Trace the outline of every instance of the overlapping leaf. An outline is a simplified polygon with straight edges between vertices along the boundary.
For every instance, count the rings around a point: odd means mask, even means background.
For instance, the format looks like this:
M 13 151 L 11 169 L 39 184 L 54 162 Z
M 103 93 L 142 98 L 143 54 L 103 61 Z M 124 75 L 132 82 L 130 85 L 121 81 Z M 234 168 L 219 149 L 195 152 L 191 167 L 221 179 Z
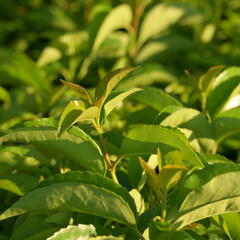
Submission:
M 45 124 L 43 120 L 43 125 L 46 124 L 45 126 L 34 126 L 34 122 L 29 122 L 29 127 L 21 127 L 17 128 L 6 134 L 0 137 L 0 143 L 11 142 L 28 144 L 32 144 L 37 147 L 42 151 L 46 153 L 52 154 L 52 156 L 57 157 L 61 156 L 75 162 L 81 166 L 92 171 L 98 172 L 104 174 L 106 169 L 105 163 L 100 151 L 96 144 L 93 144 L 94 141 L 81 130 L 76 131 L 72 130 L 73 132 L 77 132 L 77 134 L 71 133 L 66 133 L 59 137 L 58 136 L 56 127 L 50 126 L 48 124 L 48 120 Z
M 125 189 L 108 178 L 102 176 L 95 173 L 85 172 L 68 172 L 70 173 L 56 175 L 41 183 L 36 188 L 29 192 L 12 205 L 12 206 L 0 215 L 0 220 L 30 212 L 40 213 L 41 212 L 45 213 L 51 211 L 70 211 L 83 212 L 97 215 L 111 219 L 127 225 L 132 228 L 136 228 L 136 208 L 133 200 Z
M 187 139 L 179 130 L 173 128 L 160 126 L 156 125 L 141 125 L 136 127 L 129 131 L 127 135 L 123 140 L 121 148 L 122 150 L 122 154 L 131 155 L 151 154 L 155 154 L 158 148 L 165 154 L 172 151 L 180 151 L 182 156 L 182 160 L 197 166 L 203 166 L 203 164 L 196 154 L 191 148 Z
M 177 212 L 175 212 L 175 216 L 169 221 L 173 222 L 179 229 L 187 225 L 202 219 L 213 216 L 230 212 L 240 212 L 240 189 L 239 185 L 240 175 L 240 168 L 238 165 L 228 164 L 215 164 L 213 165 L 209 165 L 201 170 L 192 173 L 185 181 L 181 188 L 179 188 L 179 193 L 176 199 L 178 199 Z

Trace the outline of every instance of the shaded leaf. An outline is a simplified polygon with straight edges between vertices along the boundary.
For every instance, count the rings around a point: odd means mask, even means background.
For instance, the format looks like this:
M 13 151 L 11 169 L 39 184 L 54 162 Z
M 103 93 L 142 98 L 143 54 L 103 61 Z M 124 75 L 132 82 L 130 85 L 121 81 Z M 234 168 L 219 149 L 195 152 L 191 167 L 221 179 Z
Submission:
M 22 195 L 38 183 L 38 182 L 37 178 L 31 176 L 23 173 L 17 173 L 15 174 L 9 174 L 1 177 L 0 180 L 0 188 L 14 193 L 21 196 Z
M 21 223 L 15 227 L 15 229 L 10 239 L 13 240 L 23 240 L 21 239 L 28 240 L 44 240 L 55 232 L 59 230 L 60 227 L 53 224 L 50 224 L 45 222 L 43 217 L 42 216 L 34 215 L 29 215 L 24 219 L 18 220 L 22 222 Z
M 50 91 L 50 86 L 48 82 L 43 78 L 42 74 L 35 64 L 32 60 L 22 53 L 15 51 L 11 50 L 1 49 L 0 60 L 1 65 L 0 70 L 5 72 L 11 77 L 15 79 L 17 79 L 23 82 L 24 83 L 31 85 L 37 91 L 44 96 L 48 96 Z

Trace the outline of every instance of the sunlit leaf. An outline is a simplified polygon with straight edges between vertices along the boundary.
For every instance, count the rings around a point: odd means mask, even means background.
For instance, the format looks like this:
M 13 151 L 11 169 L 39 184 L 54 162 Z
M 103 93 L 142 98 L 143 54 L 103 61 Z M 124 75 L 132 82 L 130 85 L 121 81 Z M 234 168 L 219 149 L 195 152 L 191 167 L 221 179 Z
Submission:
M 30 212 L 40 213 L 39 212 L 45 213 L 51 211 L 68 211 L 83 212 L 91 214 L 94 214 L 114 220 L 127 225 L 135 230 L 136 226 L 136 208 L 133 200 L 125 189 L 108 178 L 95 173 L 85 172 L 72 172 L 74 171 L 68 173 L 55 175 L 40 184 L 34 189 L 26 194 L 16 202 L 8 209 L 0 215 L 0 220 Z
M 208 217 L 226 213 L 231 212 L 239 212 L 240 210 L 239 204 L 240 200 L 240 189 L 238 184 L 240 177 L 240 168 L 238 165 L 228 164 L 216 164 L 212 165 L 209 165 L 202 169 L 194 172 L 189 176 L 187 178 L 184 183 L 179 190 L 179 195 L 177 196 L 178 202 L 178 207 L 177 212 L 171 220 L 179 229 L 187 225 Z
M 97 50 L 105 38 L 112 32 L 116 30 L 121 29 L 123 28 L 128 30 L 129 29 L 132 18 L 132 12 L 130 6 L 126 4 L 122 4 L 113 9 L 105 18 L 100 27 L 97 34 L 92 48 L 92 52 L 95 54 Z
M 232 109 L 221 113 L 213 120 L 213 125 L 214 133 L 218 142 L 219 142 L 226 138 L 239 133 L 240 131 L 240 107 Z
M 155 88 L 151 87 L 145 87 L 147 88 L 143 88 L 143 90 L 136 93 L 131 96 L 131 99 L 134 99 L 151 107 L 159 111 L 160 111 L 164 108 L 170 105 L 173 105 L 181 107 L 182 105 L 179 101 L 166 93 L 160 89 Z
M 66 133 L 62 134 L 59 138 L 57 132 L 57 127 L 47 126 L 38 126 L 40 127 L 29 126 L 15 129 L 8 133 L 0 137 L 0 143 L 10 142 L 19 143 L 30 144 L 35 146 L 45 153 L 51 154 L 53 156 L 57 158 L 65 157 L 71 161 L 73 161 L 85 168 L 96 172 L 105 173 L 105 163 L 103 157 L 96 146 L 96 144 L 94 144 L 86 136 L 88 134 L 83 134 Z M 82 130 L 78 130 L 78 133 Z
M 145 41 L 154 36 L 165 30 L 169 27 L 177 22 L 184 14 L 184 10 L 173 5 L 167 4 L 162 3 L 164 4 L 158 4 L 148 11 L 141 26 L 139 36 L 138 45 L 141 46 Z M 154 24 L 157 22 L 159 24 Z
M 164 155 L 165 154 L 177 150 L 181 152 L 182 156 L 182 160 L 194 165 L 199 166 L 203 166 L 203 164 L 196 154 L 191 148 L 187 139 L 179 130 L 173 128 L 165 127 L 157 125 L 141 125 L 130 130 L 128 134 L 124 137 L 121 148 L 122 150 L 122 154 L 130 155 L 151 154 L 155 154 L 158 147 Z

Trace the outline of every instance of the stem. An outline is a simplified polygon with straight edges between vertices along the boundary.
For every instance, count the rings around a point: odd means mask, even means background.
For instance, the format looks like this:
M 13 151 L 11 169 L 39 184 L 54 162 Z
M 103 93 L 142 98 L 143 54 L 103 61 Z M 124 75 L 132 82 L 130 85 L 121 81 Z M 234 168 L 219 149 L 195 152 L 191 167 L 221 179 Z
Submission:
M 99 131 L 99 137 L 101 145 L 101 148 L 105 159 L 110 169 L 112 169 L 112 165 L 113 166 L 108 153 L 106 149 L 106 148 L 102 134 L 102 131 Z
M 141 240 L 145 240 L 145 239 L 142 235 L 140 231 L 137 229 L 133 229 L 136 234 L 140 239 Z
M 111 169 L 110 170 L 110 171 L 112 178 L 114 182 L 119 184 L 116 174 L 115 170 Z
M 116 167 L 120 161 L 125 157 L 123 156 L 120 157 L 113 163 L 111 168 L 110 171 L 112 178 L 116 183 L 119 183 L 116 175 Z
M 162 199 L 162 216 L 161 216 L 163 220 L 164 222 L 165 220 L 167 211 L 166 208 L 167 197 L 167 193 L 165 192 L 163 192 Z

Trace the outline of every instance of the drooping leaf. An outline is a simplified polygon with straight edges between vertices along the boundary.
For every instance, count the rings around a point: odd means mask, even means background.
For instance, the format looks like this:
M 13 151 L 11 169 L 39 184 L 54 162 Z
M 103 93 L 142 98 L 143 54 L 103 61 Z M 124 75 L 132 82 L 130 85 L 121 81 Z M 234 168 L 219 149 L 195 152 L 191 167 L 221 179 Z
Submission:
M 184 10 L 173 5 L 163 4 L 157 4 L 151 9 L 147 13 L 140 28 L 139 38 L 138 43 L 139 47 L 147 40 L 155 36 L 177 22 L 184 14 Z
M 143 90 L 135 93 L 131 96 L 131 99 L 133 99 L 145 104 L 159 111 L 168 106 L 171 105 L 182 107 L 182 104 L 177 100 L 161 90 L 156 88 L 150 87 L 146 87 L 148 88 L 143 88 Z
M 240 177 L 240 168 L 238 165 L 228 164 L 215 164 L 213 165 L 209 165 L 202 169 L 194 172 L 188 176 L 183 185 L 179 189 L 179 193 L 176 199 L 178 199 L 177 210 L 174 217 L 169 216 L 170 220 L 179 229 L 187 225 L 208 217 L 214 216 L 230 212 L 239 212 L 240 208 L 239 206 L 240 198 L 240 189 L 238 184 Z
M 215 136 L 218 142 L 220 142 L 224 139 L 231 136 L 239 133 L 240 131 L 240 107 L 232 109 L 221 113 L 213 120 L 213 127 Z
M 73 211 L 93 214 L 111 219 L 127 225 L 132 228 L 136 228 L 136 208 L 133 200 L 125 189 L 108 178 L 95 173 L 85 172 L 69 172 L 65 174 L 58 174 L 51 177 L 47 180 L 40 183 L 36 188 L 29 192 L 12 205 L 12 206 L 0 215 L 0 220 L 30 212 L 41 212 L 43 213 L 51 211 Z
M 160 124 L 164 126 L 178 127 L 183 128 L 189 129 L 193 131 L 195 137 L 196 137 L 204 151 L 211 151 L 215 146 L 214 136 L 212 127 L 205 117 L 198 111 L 194 109 L 186 108 L 179 108 L 181 109 L 175 111 L 164 119 Z
M 92 53 L 95 54 L 98 49 L 105 38 L 112 32 L 119 29 L 124 29 L 128 30 L 130 26 L 132 18 L 132 12 L 130 6 L 126 4 L 122 4 L 120 5 L 119 5 L 110 12 L 104 19 L 99 29 L 92 47 Z
M 71 133 L 65 133 L 58 137 L 57 131 L 57 127 L 40 126 L 38 127 L 20 127 L 0 137 L 0 144 L 7 142 L 13 142 L 18 143 L 31 144 L 35 146 L 46 154 L 46 153 L 50 154 L 56 158 L 63 157 L 75 162 L 81 166 L 92 171 L 98 172 L 104 174 L 106 169 L 105 163 L 103 157 L 96 146 L 96 144 L 92 144 L 93 140 L 88 140 L 91 138 L 86 136 L 88 134 L 83 134 L 81 130 L 78 130 L 78 135 Z
M 203 166 L 203 164 L 196 154 L 191 148 L 187 139 L 179 130 L 173 128 L 156 125 L 141 125 L 136 127 L 129 131 L 126 137 L 124 137 L 121 148 L 122 150 L 122 154 L 131 155 L 151 154 L 155 154 L 158 147 L 163 154 L 178 150 L 182 156 L 182 160 L 197 166 Z

